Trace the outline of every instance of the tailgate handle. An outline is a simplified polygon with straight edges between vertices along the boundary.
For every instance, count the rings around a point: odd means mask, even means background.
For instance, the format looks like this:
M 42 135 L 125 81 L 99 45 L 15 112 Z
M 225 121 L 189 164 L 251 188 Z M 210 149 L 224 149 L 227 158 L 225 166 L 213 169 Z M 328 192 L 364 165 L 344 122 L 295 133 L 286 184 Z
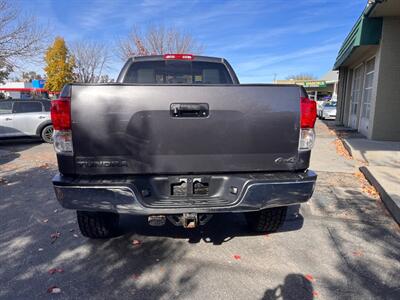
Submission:
M 199 118 L 205 118 L 209 116 L 209 105 L 206 103 L 172 103 L 170 106 L 170 113 L 172 117 L 176 118 L 180 117 Z

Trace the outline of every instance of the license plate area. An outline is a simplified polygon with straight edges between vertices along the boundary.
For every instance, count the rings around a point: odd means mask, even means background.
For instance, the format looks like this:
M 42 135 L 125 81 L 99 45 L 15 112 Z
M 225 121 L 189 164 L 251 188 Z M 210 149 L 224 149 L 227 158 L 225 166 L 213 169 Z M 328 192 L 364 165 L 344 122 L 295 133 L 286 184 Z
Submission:
M 170 184 L 171 194 L 171 196 L 186 196 L 187 194 L 187 179 L 183 179 L 185 178 L 181 179 L 180 178 L 179 182 L 175 182 Z
M 197 177 L 195 178 L 179 178 L 179 180 L 170 182 L 170 196 L 184 197 L 191 196 L 208 196 L 210 191 L 210 185 L 209 178 Z

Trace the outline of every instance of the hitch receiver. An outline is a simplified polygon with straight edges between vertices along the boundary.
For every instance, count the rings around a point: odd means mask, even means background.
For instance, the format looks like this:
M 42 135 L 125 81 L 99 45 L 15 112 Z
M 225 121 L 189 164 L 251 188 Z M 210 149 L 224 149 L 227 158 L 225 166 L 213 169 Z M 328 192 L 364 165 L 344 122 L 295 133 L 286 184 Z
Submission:
M 181 219 L 182 224 L 184 228 L 189 228 L 189 229 L 197 227 L 198 223 L 198 217 L 196 213 L 184 213 Z
M 185 228 L 189 228 L 189 229 L 204 225 L 212 218 L 212 214 L 205 214 L 189 213 L 185 213 L 181 215 L 176 214 L 174 215 L 168 215 L 166 216 L 167 218 L 173 225 L 178 226 L 182 226 Z

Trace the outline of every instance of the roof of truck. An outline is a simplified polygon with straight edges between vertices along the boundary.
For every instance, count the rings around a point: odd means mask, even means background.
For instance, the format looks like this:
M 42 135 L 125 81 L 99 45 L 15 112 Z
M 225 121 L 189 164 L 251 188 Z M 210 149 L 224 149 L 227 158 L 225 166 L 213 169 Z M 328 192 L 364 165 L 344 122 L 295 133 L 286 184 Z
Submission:
M 117 82 L 122 82 L 126 72 L 131 64 L 135 62 L 148 61 L 189 61 L 187 62 L 194 61 L 202 62 L 219 63 L 224 64 L 228 71 L 234 83 L 240 83 L 235 72 L 227 60 L 223 58 L 218 57 L 204 56 L 192 54 L 184 54 L 180 53 L 178 54 L 166 54 L 160 55 L 138 56 L 133 56 L 128 59 L 122 69 L 117 79 Z

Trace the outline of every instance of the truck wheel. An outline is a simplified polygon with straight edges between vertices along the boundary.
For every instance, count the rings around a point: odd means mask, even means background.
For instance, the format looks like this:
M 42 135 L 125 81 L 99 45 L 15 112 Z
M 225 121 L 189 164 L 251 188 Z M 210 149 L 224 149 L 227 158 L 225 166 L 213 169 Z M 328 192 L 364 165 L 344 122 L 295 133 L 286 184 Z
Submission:
M 274 208 L 264 209 L 264 210 L 253 212 L 249 212 L 245 214 L 247 222 L 250 227 L 253 231 L 260 232 L 273 232 L 277 231 L 284 222 L 286 217 L 287 207 L 276 207 Z
M 117 232 L 118 228 L 119 219 L 119 215 L 115 213 L 103 212 L 95 212 L 81 211 L 77 211 L 77 218 L 79 227 L 81 232 L 83 236 L 96 239 L 101 238 L 109 238 L 115 236 Z

